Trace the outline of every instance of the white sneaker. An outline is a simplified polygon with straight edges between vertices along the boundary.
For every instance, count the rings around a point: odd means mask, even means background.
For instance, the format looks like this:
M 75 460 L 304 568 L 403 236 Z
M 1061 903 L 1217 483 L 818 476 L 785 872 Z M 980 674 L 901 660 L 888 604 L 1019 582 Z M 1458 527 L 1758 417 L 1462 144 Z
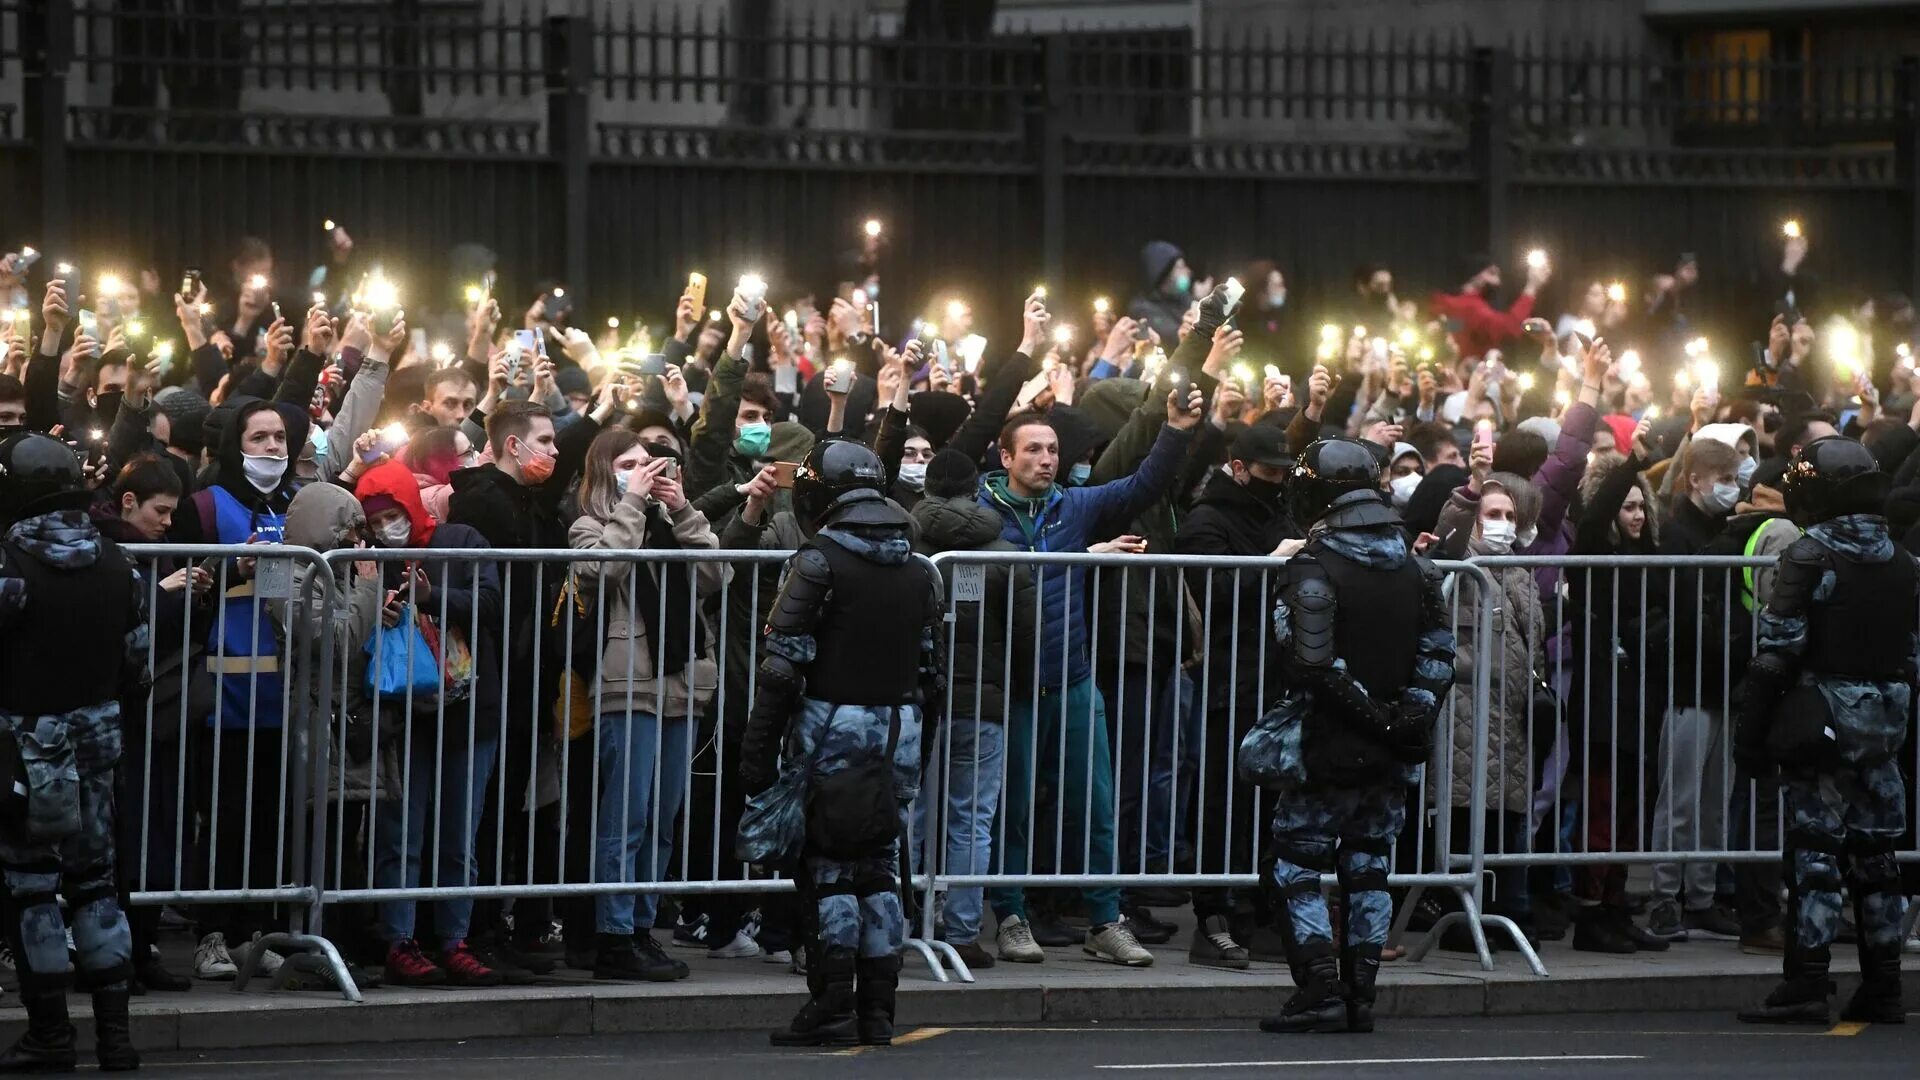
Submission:
M 1095 959 L 1131 967 L 1150 967 L 1154 961 L 1152 953 L 1142 946 L 1123 922 L 1114 922 L 1091 931 L 1082 951 Z
M 260 976 L 273 976 L 278 972 L 285 961 L 281 955 L 269 949 L 261 948 L 258 943 L 259 934 L 253 939 L 234 948 L 233 962 L 237 965 L 245 962 L 246 958 L 256 949 L 260 949 L 260 954 L 253 974 Z
M 231 981 L 237 977 L 238 969 L 227 947 L 223 932 L 214 932 L 202 937 L 195 953 L 193 974 L 195 978 L 210 981 Z
M 735 958 L 750 958 L 764 955 L 764 951 L 749 931 L 750 927 L 742 927 L 727 945 L 709 951 L 709 957 L 728 959 Z
M 1034 941 L 1028 921 L 1018 916 L 1009 916 L 1000 921 L 997 935 L 998 955 L 1001 960 L 1020 963 L 1042 963 L 1045 959 L 1045 951 Z
M 764 953 L 762 957 L 764 963 L 775 964 L 783 964 L 791 966 L 793 962 L 793 954 L 791 950 L 783 949 Z

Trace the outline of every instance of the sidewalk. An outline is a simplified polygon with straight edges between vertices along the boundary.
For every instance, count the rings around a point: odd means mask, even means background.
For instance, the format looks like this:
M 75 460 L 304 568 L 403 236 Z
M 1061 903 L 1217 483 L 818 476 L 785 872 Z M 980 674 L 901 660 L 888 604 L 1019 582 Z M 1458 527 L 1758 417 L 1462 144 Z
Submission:
M 184 1050 L 494 1037 L 769 1029 L 786 1023 L 805 995 L 804 980 L 760 959 L 711 960 L 697 950 L 673 949 L 694 971 L 689 979 L 671 984 L 596 983 L 587 974 L 564 968 L 540 985 L 489 990 L 373 989 L 358 1006 L 330 993 L 270 993 L 259 979 L 243 994 L 229 984 L 197 983 L 195 991 L 134 999 L 135 1040 L 144 1048 Z M 1778 976 L 1779 957 L 1743 955 L 1732 942 L 1702 941 L 1676 945 L 1666 953 L 1610 956 L 1574 952 L 1563 942 L 1545 942 L 1542 954 L 1552 976 L 1535 979 L 1512 952 L 1497 954 L 1497 970 L 1483 973 L 1469 955 L 1436 951 L 1420 964 L 1388 963 L 1382 970 L 1380 1010 L 1385 1017 L 1446 1017 L 1673 1009 L 1730 1011 L 1763 996 Z M 1259 963 L 1245 973 L 1189 966 L 1184 933 L 1155 950 L 1156 966 L 1142 971 L 1093 962 L 1076 949 L 1052 949 L 1044 965 L 997 965 L 971 985 L 934 983 L 916 954 L 909 953 L 902 980 L 898 1019 L 903 1026 L 1032 1023 L 1051 1021 L 1252 1020 L 1274 1012 L 1292 988 L 1284 967 Z M 0 1010 L 0 1037 L 11 1042 L 25 1026 L 16 996 L 9 994 Z M 1856 981 L 1853 949 L 1835 948 L 1842 1003 Z M 75 997 L 76 1020 L 90 1046 L 84 999 Z M 1920 992 L 1920 976 L 1909 974 L 1909 994 Z M 1909 973 L 1920 973 L 1920 954 L 1908 961 Z

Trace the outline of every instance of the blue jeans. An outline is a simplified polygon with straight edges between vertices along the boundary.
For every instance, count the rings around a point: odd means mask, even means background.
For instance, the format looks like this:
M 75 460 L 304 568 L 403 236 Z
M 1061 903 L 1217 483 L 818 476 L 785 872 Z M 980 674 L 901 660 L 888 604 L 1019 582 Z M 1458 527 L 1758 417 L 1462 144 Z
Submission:
M 404 800 L 388 799 L 375 804 L 375 887 L 420 887 L 420 869 L 426 822 L 435 822 L 437 880 L 429 883 L 450 887 L 472 886 L 477 880 L 475 836 L 496 759 L 497 738 L 476 735 L 469 750 L 464 735 L 457 744 L 451 737 L 443 742 L 424 725 L 416 724 L 416 734 L 401 776 L 393 779 L 405 785 Z M 472 898 L 435 901 L 434 926 L 444 943 L 465 940 L 471 919 Z M 382 937 L 390 943 L 414 937 L 415 901 L 401 900 L 380 902 L 378 915 Z
M 676 819 L 690 774 L 691 724 L 685 715 L 663 718 L 638 710 L 602 713 L 597 736 L 600 789 L 594 843 L 594 877 L 597 882 L 657 882 L 665 879 L 673 853 L 672 823 Z M 652 928 L 657 914 L 657 893 L 600 895 L 595 898 L 596 929 L 602 934 L 625 935 Z
M 950 744 L 942 748 L 946 756 L 943 872 L 962 875 L 993 873 L 993 826 L 1000 802 L 1005 741 L 1004 727 L 999 723 L 965 719 L 949 722 Z M 943 920 L 946 941 L 956 945 L 977 941 L 980 932 L 983 888 L 962 886 L 948 889 Z M 928 800 L 924 797 L 914 802 L 915 863 L 923 852 Z
M 1187 846 L 1186 826 L 1199 738 L 1192 679 L 1177 668 L 1152 676 L 1144 666 L 1129 666 L 1121 678 L 1121 698 L 1112 722 L 1116 728 L 1114 782 L 1118 789 L 1119 860 L 1124 872 L 1171 873 L 1171 854 Z
M 1034 866 L 1030 852 L 1034 836 L 1041 833 L 1055 853 L 1059 873 L 1113 874 L 1115 846 L 1111 760 L 1103 701 L 1089 678 L 1062 687 L 1042 692 L 1036 712 L 1031 698 L 1015 701 L 1007 723 L 1006 786 L 1003 799 L 1005 846 L 1002 872 L 1013 875 L 1046 873 L 1046 868 Z M 1082 890 L 1092 925 L 1116 922 L 1119 916 L 1119 888 L 1093 885 Z M 990 899 L 999 918 L 1027 916 L 1023 886 L 991 889 Z M 1033 791 L 1040 785 L 1054 790 L 1057 812 L 1035 823 Z M 1081 870 L 1083 849 L 1088 855 Z

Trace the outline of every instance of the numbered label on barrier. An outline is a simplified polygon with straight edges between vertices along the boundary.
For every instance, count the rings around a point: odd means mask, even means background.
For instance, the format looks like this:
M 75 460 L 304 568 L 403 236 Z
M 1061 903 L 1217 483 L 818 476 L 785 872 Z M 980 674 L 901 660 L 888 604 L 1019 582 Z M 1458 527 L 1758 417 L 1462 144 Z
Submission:
M 986 566 L 981 564 L 961 564 L 950 567 L 950 579 L 952 583 L 952 598 L 955 603 L 985 601 L 986 585 Z
M 255 585 L 256 595 L 263 599 L 283 600 L 292 598 L 293 560 L 286 558 L 260 558 L 256 564 Z

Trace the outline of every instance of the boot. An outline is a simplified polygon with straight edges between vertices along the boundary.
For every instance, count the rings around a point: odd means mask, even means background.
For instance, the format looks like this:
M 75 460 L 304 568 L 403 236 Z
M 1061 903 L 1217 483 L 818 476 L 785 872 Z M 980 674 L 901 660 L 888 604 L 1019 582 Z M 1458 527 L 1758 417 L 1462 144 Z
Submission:
M 74 1029 L 70 1021 L 64 989 L 46 989 L 31 991 L 22 986 L 21 994 L 28 1016 L 28 1029 L 0 1059 L 0 1073 L 41 1073 L 74 1071 L 77 1064 Z
M 1863 937 L 1859 950 L 1863 981 L 1840 1015 L 1844 1021 L 1886 1024 L 1903 1024 L 1905 1017 L 1902 998 L 1901 967 L 1901 947 L 1897 944 L 1890 949 L 1876 949 L 1866 944 Z
M 801 1008 L 788 1028 L 776 1030 L 769 1039 L 774 1046 L 803 1047 L 830 1045 L 849 1046 L 858 1043 L 855 1014 L 855 957 L 849 949 L 816 950 L 816 955 L 810 958 L 808 981 L 812 996 Z
M 140 1066 L 140 1059 L 132 1043 L 128 1010 L 129 993 L 127 989 L 93 991 L 92 998 L 96 1038 L 96 1054 L 101 1072 L 136 1071 Z
M 857 981 L 858 1039 L 862 1045 L 891 1045 L 899 974 L 903 963 L 899 954 L 876 958 L 860 958 L 856 963 Z
M 1334 1032 L 1348 1030 L 1346 993 L 1339 977 L 1339 963 L 1329 942 L 1300 947 L 1300 968 L 1305 978 L 1278 1016 L 1261 1020 L 1261 1031 L 1272 1033 Z
M 1829 1025 L 1830 1021 L 1828 998 L 1834 989 L 1828 975 L 1830 956 L 1828 948 L 1802 949 L 1790 939 L 1783 967 L 1783 980 L 1761 1004 L 1740 1011 L 1737 1018 L 1748 1023 L 1780 1023 Z
M 1372 944 L 1350 945 L 1341 955 L 1341 975 L 1348 992 L 1346 1015 L 1348 1032 L 1369 1033 L 1374 1030 L 1373 1009 L 1376 998 L 1376 984 L 1380 967 L 1381 946 Z
M 1614 910 L 1604 906 L 1584 905 L 1574 914 L 1573 950 L 1610 954 L 1631 954 L 1640 951 L 1639 943 L 1626 932 Z

